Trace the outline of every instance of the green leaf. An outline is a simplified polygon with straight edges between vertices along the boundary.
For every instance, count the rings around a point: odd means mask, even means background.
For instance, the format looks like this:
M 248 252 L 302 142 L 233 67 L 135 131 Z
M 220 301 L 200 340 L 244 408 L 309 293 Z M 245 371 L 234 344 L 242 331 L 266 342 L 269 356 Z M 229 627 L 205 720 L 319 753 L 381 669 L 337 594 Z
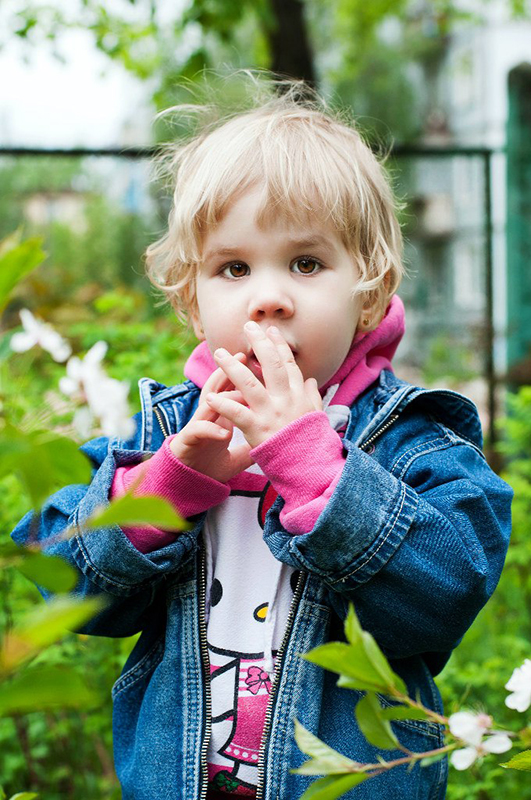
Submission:
M 55 665 L 40 665 L 39 667 L 27 669 L 8 681 L 4 681 L 0 687 L 0 715 L 6 715 L 32 712 L 38 710 L 47 710 L 61 708 L 85 708 L 96 705 L 101 699 L 99 695 L 87 687 L 80 675 L 70 667 Z
M 402 680 L 391 668 L 386 658 L 371 634 L 362 629 L 356 614 L 353 604 L 350 604 L 348 613 L 345 622 L 345 634 L 351 645 L 360 651 L 363 650 L 368 660 L 372 663 L 375 670 L 389 688 L 393 688 L 407 695 L 407 688 Z
M 42 239 L 35 237 L 20 243 L 20 233 L 16 232 L 0 242 L 0 312 L 4 308 L 14 287 L 30 272 L 42 263 L 46 256 L 41 247 Z
M 0 543 L 0 565 L 7 566 L 14 566 L 31 581 L 53 592 L 70 592 L 76 584 L 78 579 L 77 572 L 68 563 L 58 556 L 44 554 L 38 550 L 34 550 L 29 547 L 23 548 L 11 541 Z
M 25 486 L 34 507 L 39 507 L 56 488 L 69 484 L 85 484 L 91 481 L 91 465 L 87 458 L 70 439 L 43 431 L 25 433 L 7 424 L 0 436 L 0 476 L 16 472 Z
M 387 694 L 393 685 L 393 673 L 389 669 L 389 674 L 382 676 L 365 650 L 364 640 L 358 645 L 347 644 L 342 642 L 331 642 L 313 649 L 301 657 L 320 666 L 340 674 L 338 686 L 366 691 L 375 691 Z
M 518 770 L 525 771 L 531 771 L 531 750 L 525 750 L 515 755 L 507 762 L 499 764 L 500 766 L 505 768 Z
M 356 615 L 354 607 L 352 603 L 350 603 L 346 619 L 345 618 L 344 628 L 347 641 L 356 646 L 362 640 L 363 630 Z
M 417 708 L 412 708 L 405 705 L 395 705 L 397 706 L 383 707 L 381 711 L 382 718 L 388 720 L 429 720 L 429 715 L 423 709 Z
M 436 755 L 425 757 L 419 761 L 420 767 L 427 767 L 442 760 L 447 756 L 447 752 L 443 752 Z
M 372 776 L 365 773 L 359 773 L 357 774 L 325 777 L 317 780 L 305 791 L 299 800 L 334 800 L 344 795 L 348 791 Z
M 21 547 L 11 540 L 9 540 L 0 542 L 0 559 L 6 563 L 10 561 L 18 558 L 24 552 Z M 2 800 L 1 795 L 0 796 L 0 800 Z
M 106 605 L 106 601 L 101 597 L 82 599 L 70 596 L 66 597 L 60 596 L 48 603 L 37 607 L 24 617 L 20 624 L 6 635 L 0 651 L 0 673 L 9 674 L 20 665 L 56 641 L 60 639 L 70 630 L 76 629 L 87 621 Z
M 48 555 L 38 552 L 26 552 L 22 557 L 20 563 L 16 564 L 18 570 L 27 578 L 34 583 L 54 593 L 63 593 L 70 592 L 76 585 L 79 577 L 75 569 L 59 556 Z
M 369 743 L 381 749 L 396 749 L 400 747 L 398 740 L 391 728 L 390 723 L 381 716 L 382 709 L 378 699 L 374 693 L 368 692 L 365 696 L 359 700 L 356 706 L 355 711 L 356 718 L 361 731 Z
M 34 800 L 39 797 L 39 795 L 35 793 L 31 792 L 21 792 L 23 793 L 18 793 L 10 798 L 10 800 Z
M 83 523 L 83 528 L 91 529 L 115 525 L 125 526 L 150 524 L 161 529 L 179 531 L 188 529 L 192 526 L 178 515 L 169 502 L 155 495 L 148 495 L 141 497 L 134 497 L 130 494 L 126 494 L 111 502 L 107 507 L 97 511 Z
M 353 761 L 327 745 L 295 719 L 294 726 L 295 739 L 300 750 L 311 758 L 298 768 L 292 770 L 293 773 L 309 775 L 337 774 L 353 772 L 362 765 L 357 762 Z

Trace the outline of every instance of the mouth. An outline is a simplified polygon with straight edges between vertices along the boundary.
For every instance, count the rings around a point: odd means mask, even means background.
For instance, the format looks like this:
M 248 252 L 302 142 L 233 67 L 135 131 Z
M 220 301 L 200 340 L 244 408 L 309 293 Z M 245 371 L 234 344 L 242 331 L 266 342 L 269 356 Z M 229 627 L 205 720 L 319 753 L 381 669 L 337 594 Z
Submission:
M 255 375 L 261 379 L 263 376 L 263 372 L 262 367 L 259 361 L 253 351 L 249 352 L 251 353 L 246 353 L 246 361 L 247 365 Z M 290 346 L 294 359 L 297 360 L 298 353 L 295 349 Z
M 247 363 L 249 368 L 257 378 L 262 379 L 263 375 L 262 367 L 256 356 L 252 353 L 246 355 Z

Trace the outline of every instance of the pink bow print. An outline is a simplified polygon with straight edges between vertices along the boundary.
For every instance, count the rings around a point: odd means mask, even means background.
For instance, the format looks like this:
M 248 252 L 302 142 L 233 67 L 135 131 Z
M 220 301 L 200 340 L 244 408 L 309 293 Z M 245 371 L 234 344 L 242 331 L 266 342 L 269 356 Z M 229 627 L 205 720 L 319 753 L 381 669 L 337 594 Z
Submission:
M 251 666 L 248 670 L 248 676 L 245 681 L 245 682 L 248 687 L 250 692 L 256 695 L 262 686 L 263 686 L 269 694 L 271 685 L 269 675 L 269 674 L 263 670 L 258 666 Z

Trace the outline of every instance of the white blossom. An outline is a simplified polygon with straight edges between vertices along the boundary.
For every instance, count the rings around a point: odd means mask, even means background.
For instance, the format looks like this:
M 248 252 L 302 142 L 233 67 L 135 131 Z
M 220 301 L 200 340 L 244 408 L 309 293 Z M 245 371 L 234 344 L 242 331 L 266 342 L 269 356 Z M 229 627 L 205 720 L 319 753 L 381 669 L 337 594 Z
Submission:
M 89 438 L 93 429 L 94 423 L 94 416 L 88 406 L 83 406 L 75 411 L 73 419 L 73 424 L 75 429 L 81 438 L 85 440 Z
M 85 384 L 97 383 L 103 372 L 101 363 L 107 351 L 108 345 L 103 341 L 99 341 L 87 352 L 83 359 L 76 356 L 69 359 L 66 368 L 66 377 L 61 378 L 59 384 L 60 390 L 66 395 L 71 397 L 77 394 L 86 395 Z
M 505 684 L 505 688 L 512 693 L 504 700 L 507 706 L 520 712 L 526 711 L 531 706 L 531 660 L 526 658 L 521 667 L 515 669 L 509 681 Z
M 67 360 L 71 354 L 71 348 L 68 342 L 56 331 L 48 324 L 35 318 L 33 314 L 27 309 L 20 310 L 20 316 L 23 328 L 23 332 L 17 332 L 11 337 L 10 344 L 11 349 L 15 352 L 24 352 L 38 345 L 51 354 L 55 361 L 59 362 L 63 362 Z
M 88 405 L 78 410 L 74 418 L 74 424 L 82 437 L 87 437 L 95 419 L 99 420 L 104 435 L 128 438 L 135 433 L 135 423 L 130 417 L 127 399 L 130 384 L 110 378 L 106 373 L 101 363 L 107 350 L 107 344 L 100 340 L 89 350 L 83 359 L 76 357 L 69 359 L 66 370 L 66 376 L 59 381 L 60 391 Z
M 468 768 L 478 759 L 489 753 L 500 753 L 505 752 L 511 748 L 512 744 L 508 735 L 504 733 L 494 733 L 483 738 L 492 725 L 492 718 L 488 715 L 483 713 L 477 714 L 467 711 L 461 711 L 450 716 L 449 721 L 450 732 L 457 738 L 463 741 L 467 747 L 451 752 L 450 759 L 452 765 L 458 770 L 464 770 Z

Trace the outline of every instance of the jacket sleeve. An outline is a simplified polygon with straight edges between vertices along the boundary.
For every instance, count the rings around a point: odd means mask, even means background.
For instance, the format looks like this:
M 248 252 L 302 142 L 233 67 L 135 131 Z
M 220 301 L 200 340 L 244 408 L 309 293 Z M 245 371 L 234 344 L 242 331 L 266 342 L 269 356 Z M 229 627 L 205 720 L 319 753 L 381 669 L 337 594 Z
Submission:
M 97 508 L 108 504 L 111 484 L 117 467 L 138 463 L 149 454 L 140 450 L 123 449 L 107 439 L 99 437 L 80 448 L 90 458 L 94 471 L 90 485 L 73 485 L 65 487 L 50 497 L 39 512 L 29 512 L 16 527 L 12 534 L 14 541 L 21 545 L 36 541 L 45 543 L 44 552 L 60 556 L 73 566 L 79 574 L 79 580 L 74 592 L 80 596 L 105 595 L 109 605 L 82 629 L 86 632 L 98 635 L 115 636 L 131 635 L 142 628 L 146 611 L 154 600 L 156 589 L 168 574 L 177 571 L 197 551 L 197 538 L 203 520 L 196 521 L 192 528 L 181 533 L 171 544 L 149 553 L 144 554 L 137 550 L 120 528 L 116 526 L 82 532 L 83 523 Z M 63 540 L 58 536 L 67 528 L 72 528 L 73 535 Z M 48 593 L 41 589 L 43 596 L 47 597 Z
M 348 452 L 345 467 L 332 495 L 311 532 L 297 536 L 290 535 L 280 524 L 281 499 L 277 500 L 266 521 L 265 538 L 274 556 L 291 566 L 318 575 L 331 590 L 334 608 L 344 617 L 349 602 L 353 601 L 363 627 L 371 632 L 390 658 L 402 658 L 427 652 L 440 653 L 453 649 L 497 586 L 509 541 L 512 489 L 493 473 L 476 447 L 445 433 L 412 447 L 397 460 L 390 471 L 349 441 L 343 443 Z

